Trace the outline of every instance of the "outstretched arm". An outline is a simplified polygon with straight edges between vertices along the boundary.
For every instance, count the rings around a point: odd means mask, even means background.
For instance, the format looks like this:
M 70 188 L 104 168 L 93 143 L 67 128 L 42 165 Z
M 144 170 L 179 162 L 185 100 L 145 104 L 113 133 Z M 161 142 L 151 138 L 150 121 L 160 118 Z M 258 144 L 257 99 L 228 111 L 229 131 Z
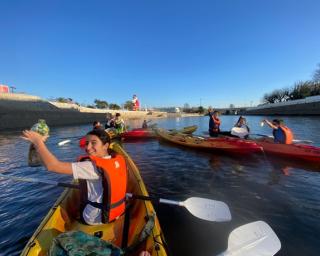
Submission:
M 278 127 L 274 125 L 269 121 L 265 119 L 266 120 L 263 120 L 267 125 L 273 129 L 278 129 Z
M 34 144 L 44 164 L 49 171 L 58 172 L 56 173 L 72 174 L 72 167 L 71 163 L 59 161 L 49 150 L 45 144 L 44 142 L 46 138 L 35 132 L 30 130 L 24 130 L 22 138 Z

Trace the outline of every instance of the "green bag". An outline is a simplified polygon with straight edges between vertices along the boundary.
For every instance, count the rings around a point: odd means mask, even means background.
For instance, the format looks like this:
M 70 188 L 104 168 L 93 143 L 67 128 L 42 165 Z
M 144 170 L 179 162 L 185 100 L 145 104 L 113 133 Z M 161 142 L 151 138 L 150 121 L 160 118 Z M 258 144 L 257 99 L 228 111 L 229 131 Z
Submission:
M 48 255 L 51 256 L 117 256 L 124 255 L 124 251 L 118 247 L 110 243 L 100 239 L 98 237 L 92 236 L 80 231 L 72 231 L 70 232 L 62 233 L 54 239 L 49 251 Z
M 39 118 L 38 123 L 37 123 L 32 126 L 31 130 L 36 132 L 44 136 L 50 135 L 49 134 L 49 132 L 50 130 L 44 119 L 40 119 Z

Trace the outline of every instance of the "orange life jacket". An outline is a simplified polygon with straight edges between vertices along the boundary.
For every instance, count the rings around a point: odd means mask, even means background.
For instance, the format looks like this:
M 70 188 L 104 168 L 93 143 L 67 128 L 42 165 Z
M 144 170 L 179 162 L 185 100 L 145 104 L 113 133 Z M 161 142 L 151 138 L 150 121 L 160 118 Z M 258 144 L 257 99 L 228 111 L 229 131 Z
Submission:
M 293 140 L 293 134 L 291 130 L 292 129 L 290 129 L 286 126 L 281 125 L 279 128 L 282 130 L 285 136 L 285 144 L 292 144 Z
M 100 173 L 102 177 L 103 189 L 103 198 L 102 203 L 92 202 L 88 200 L 87 185 L 86 180 L 79 180 L 81 197 L 80 202 L 81 213 L 87 204 L 91 205 L 102 210 L 102 222 L 106 223 L 110 222 L 114 220 L 125 212 L 125 204 L 127 184 L 127 169 L 125 160 L 123 156 L 116 154 L 110 159 L 106 159 L 98 157 L 92 156 L 84 156 L 79 158 L 79 162 L 80 161 L 90 160 L 94 165 Z
M 215 118 L 212 114 L 212 118 L 214 122 L 214 127 L 211 129 L 215 132 L 219 132 L 220 130 L 220 126 L 221 122 L 219 118 Z

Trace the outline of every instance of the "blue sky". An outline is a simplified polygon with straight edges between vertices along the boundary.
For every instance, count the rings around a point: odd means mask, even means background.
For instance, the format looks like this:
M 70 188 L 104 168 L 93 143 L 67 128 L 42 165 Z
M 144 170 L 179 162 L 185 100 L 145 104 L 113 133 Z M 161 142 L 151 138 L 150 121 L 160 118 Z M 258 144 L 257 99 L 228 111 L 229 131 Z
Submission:
M 204 106 L 224 107 L 230 104 L 243 105 L 257 104 L 266 92 L 293 85 L 296 81 L 310 79 L 320 60 L 320 1 L 270 0 L 196 0 L 144 0 L 90 1 L 0 0 L 0 83 L 12 85 L 19 91 L 46 98 L 57 97 L 70 97 L 81 103 L 91 103 L 96 98 L 119 104 L 131 99 L 133 94 L 137 94 L 143 106 L 180 106 L 186 103 L 193 106 L 200 105 L 200 100 Z

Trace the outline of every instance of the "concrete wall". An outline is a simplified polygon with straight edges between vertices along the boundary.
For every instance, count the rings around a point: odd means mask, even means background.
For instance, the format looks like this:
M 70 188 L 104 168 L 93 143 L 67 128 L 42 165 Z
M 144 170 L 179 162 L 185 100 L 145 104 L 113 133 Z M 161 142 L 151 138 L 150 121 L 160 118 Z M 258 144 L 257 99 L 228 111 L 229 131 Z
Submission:
M 244 113 L 247 115 L 320 115 L 320 102 L 312 102 L 308 103 L 296 104 L 284 105 L 280 105 L 272 107 L 258 108 L 246 109 L 248 110 Z
M 142 111 L 105 110 L 93 109 L 80 107 L 76 108 L 73 104 L 61 106 L 53 104 L 38 97 L 29 95 L 19 94 L 0 94 L 0 130 L 24 129 L 29 128 L 39 120 L 37 119 L 45 119 L 49 126 L 59 126 L 81 124 L 89 124 L 96 120 L 101 122 L 105 122 L 107 112 L 114 114 L 118 111 L 124 119 L 142 119 L 146 118 L 148 119 L 166 117 L 166 112 L 156 112 L 150 113 Z

